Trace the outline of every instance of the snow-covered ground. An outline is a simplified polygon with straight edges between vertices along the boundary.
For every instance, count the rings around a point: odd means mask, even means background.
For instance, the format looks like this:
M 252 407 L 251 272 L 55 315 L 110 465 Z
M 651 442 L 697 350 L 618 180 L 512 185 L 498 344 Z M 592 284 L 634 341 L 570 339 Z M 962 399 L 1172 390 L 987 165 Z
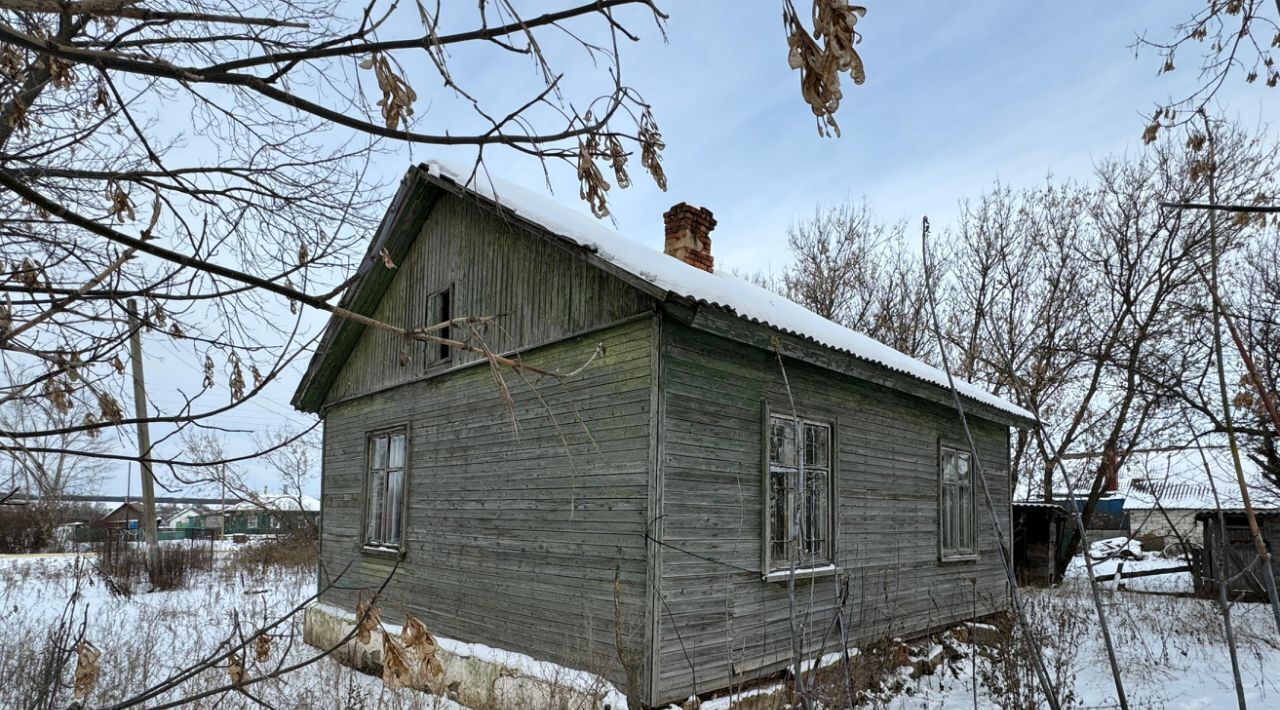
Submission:
M 1112 581 L 1104 582 L 1102 598 L 1130 707 L 1204 709 L 1238 707 L 1221 612 L 1216 602 L 1171 594 L 1191 591 L 1190 573 L 1121 580 L 1128 590 L 1111 591 Z M 1025 589 L 1029 615 L 1036 627 L 1053 681 L 1062 688 L 1063 707 L 1118 708 L 1116 690 L 1089 589 L 1082 557 L 1076 559 L 1059 589 Z M 1246 700 L 1250 708 L 1280 708 L 1280 638 L 1268 605 L 1240 603 L 1231 608 Z M 973 705 L 973 676 L 979 679 L 978 705 L 1004 707 L 980 681 L 993 664 L 980 662 L 976 670 L 968 657 L 954 665 L 954 672 L 924 677 L 912 696 L 901 695 L 888 705 L 903 708 L 933 708 Z M 1125 571 L 1182 566 L 1184 561 L 1149 555 L 1145 559 L 1123 561 Z M 1120 560 L 1095 561 L 1095 572 L 1100 578 L 1115 572 Z
M 121 701 L 141 692 L 216 651 L 239 628 L 246 634 L 265 620 L 275 620 L 314 593 L 315 572 L 273 568 L 264 572 L 239 569 L 220 559 L 213 572 L 200 573 L 188 588 L 170 592 L 138 593 L 128 598 L 113 596 L 91 568 L 92 555 L 0 558 L 0 626 L 5 630 L 0 659 L 0 707 L 27 707 L 37 680 L 48 633 L 57 626 L 77 588 L 78 594 L 72 619 L 86 625 L 85 638 L 101 650 L 100 675 L 85 707 L 96 707 Z M 390 691 L 378 680 L 351 670 L 327 658 L 278 679 L 252 685 L 246 690 L 270 708 L 459 708 L 446 699 L 406 690 Z M 250 645 L 246 669 L 251 677 L 282 662 L 295 663 L 313 656 L 316 650 L 301 643 L 301 614 L 276 630 L 267 662 L 257 663 Z M 226 665 L 203 673 L 145 705 L 153 707 L 228 684 Z M 249 708 L 263 706 L 234 691 L 212 696 L 191 707 Z M 70 689 L 62 691 L 57 707 L 66 707 L 72 699 Z
M 89 567 L 92 557 L 58 557 L 0 559 L 0 623 L 6 632 L 0 652 L 0 707 L 22 707 L 36 678 L 47 633 L 56 626 L 78 585 L 74 619 L 86 625 L 86 637 L 102 650 L 101 675 L 86 706 L 93 707 L 126 699 L 216 650 L 240 626 L 246 632 L 265 619 L 273 619 L 306 599 L 314 589 L 313 573 L 274 569 L 255 573 L 221 562 L 185 590 L 113 597 Z M 1237 706 L 1220 612 L 1214 602 L 1169 594 L 1191 589 L 1187 573 L 1124 580 L 1129 590 L 1111 591 L 1108 581 L 1103 595 L 1130 705 L 1135 708 L 1218 708 Z M 1025 589 L 1027 603 L 1050 674 L 1067 707 L 1109 708 L 1119 706 L 1080 559 L 1059 589 Z M 947 642 L 960 654 L 933 674 L 914 678 L 904 670 L 894 677 L 896 687 L 868 695 L 867 706 L 898 708 L 974 707 L 974 687 L 979 707 L 1011 707 L 1035 685 L 1027 653 L 1011 639 L 981 651 L 958 641 Z M 249 692 L 272 708 L 458 708 L 448 700 L 412 691 L 390 691 L 379 681 L 324 659 L 282 678 L 252 686 Z M 1232 610 L 1246 695 L 1250 707 L 1280 707 L 1280 639 L 1266 605 L 1237 603 Z M 301 616 L 279 629 L 266 663 L 249 660 L 250 677 L 281 662 L 294 663 L 315 653 L 301 642 Z M 153 707 L 228 683 L 226 667 L 208 671 L 148 704 Z M 753 689 L 750 698 L 711 700 L 703 710 L 737 707 L 782 708 L 767 699 L 773 688 Z M 249 698 L 232 692 L 204 699 L 203 707 L 259 707 Z M 1126 571 L 1180 565 L 1180 561 L 1151 557 L 1123 562 Z M 1095 562 L 1099 576 L 1114 572 L 1119 560 Z M 60 698 L 63 707 L 71 700 L 69 689 Z
M 1114 591 L 1111 579 L 1103 583 L 1102 599 L 1116 649 L 1127 699 L 1131 708 L 1210 709 L 1238 707 L 1221 615 L 1216 602 L 1179 595 L 1193 589 L 1189 572 L 1122 580 L 1123 589 Z M 1023 589 L 1029 617 L 1036 630 L 1036 646 L 1044 651 L 1046 667 L 1064 708 L 1118 708 L 1117 694 L 1089 589 L 1083 558 L 1077 558 L 1069 569 L 1066 582 L 1057 589 Z M 908 667 L 887 674 L 884 690 L 864 693 L 865 707 L 911 709 L 1027 707 L 1036 682 L 1029 655 L 1019 641 L 1009 638 L 981 649 L 948 638 L 947 643 L 960 657 L 944 662 L 934 674 L 918 676 Z M 1231 607 L 1246 701 L 1250 708 L 1280 708 L 1280 638 L 1268 605 L 1241 603 Z M 1124 572 L 1183 566 L 1186 562 L 1146 553 L 1143 559 L 1094 561 L 1094 573 L 1100 578 L 1112 575 L 1123 562 Z M 780 686 L 753 689 L 738 697 L 717 699 L 703 704 L 701 710 L 726 710 L 737 707 L 780 709 L 785 705 L 760 702 L 762 697 L 778 691 Z M 938 644 L 925 644 L 919 658 L 938 651 Z M 837 665 L 826 682 L 841 682 Z

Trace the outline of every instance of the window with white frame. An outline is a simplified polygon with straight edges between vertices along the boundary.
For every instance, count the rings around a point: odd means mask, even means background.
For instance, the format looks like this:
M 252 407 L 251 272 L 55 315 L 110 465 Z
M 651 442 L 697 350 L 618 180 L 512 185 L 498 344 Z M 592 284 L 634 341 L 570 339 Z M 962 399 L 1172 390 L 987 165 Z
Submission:
M 833 509 L 831 467 L 831 424 L 772 414 L 768 418 L 768 459 L 766 515 L 766 548 L 767 572 L 781 572 L 793 569 L 804 570 L 827 565 L 832 562 Z
M 364 544 L 373 547 L 400 547 L 403 524 L 405 482 L 406 434 L 404 427 L 396 430 L 372 434 L 368 440 L 365 525 Z
M 967 451 L 943 446 L 940 450 L 939 502 L 940 550 L 943 559 L 971 558 L 977 554 L 976 543 L 975 508 L 971 454 Z

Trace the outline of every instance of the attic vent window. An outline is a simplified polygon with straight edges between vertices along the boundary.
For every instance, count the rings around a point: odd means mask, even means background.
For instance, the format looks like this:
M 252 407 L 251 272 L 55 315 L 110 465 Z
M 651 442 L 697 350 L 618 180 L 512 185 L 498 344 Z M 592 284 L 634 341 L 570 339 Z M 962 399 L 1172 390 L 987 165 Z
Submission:
M 427 319 L 429 326 L 450 321 L 453 317 L 452 313 L 453 287 L 451 286 L 433 294 L 428 298 L 427 309 Z M 449 345 L 442 343 L 428 343 L 426 362 L 428 366 L 450 361 L 452 356 L 452 349 Z M 452 329 L 448 326 L 432 332 L 441 338 L 452 339 Z

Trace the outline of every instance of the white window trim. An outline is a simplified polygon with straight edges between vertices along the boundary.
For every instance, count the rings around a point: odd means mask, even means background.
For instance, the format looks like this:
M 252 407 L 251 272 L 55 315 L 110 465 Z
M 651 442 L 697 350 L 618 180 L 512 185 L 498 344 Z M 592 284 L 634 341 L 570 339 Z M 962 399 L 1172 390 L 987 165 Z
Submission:
M 940 440 L 937 449 L 937 504 L 938 522 L 937 527 L 939 560 L 945 563 L 958 562 L 973 562 L 979 559 L 979 546 L 977 518 L 977 467 L 971 451 L 968 447 Z M 944 463 L 946 451 L 951 451 L 969 458 L 969 475 L 970 501 L 969 522 L 972 532 L 973 550 L 950 551 L 945 548 L 942 528 L 943 518 Z
M 817 416 L 799 416 L 798 421 L 801 426 L 797 427 L 797 447 L 803 446 L 803 424 L 808 423 L 823 426 L 828 429 L 827 495 L 827 522 L 828 550 L 827 559 L 818 563 L 789 569 L 773 569 L 772 552 L 771 508 L 770 504 L 771 462 L 770 452 L 771 418 L 776 417 L 796 421 L 797 417 L 790 414 L 772 411 L 766 401 L 762 408 L 762 529 L 762 580 L 768 582 L 833 575 L 839 572 L 837 564 L 838 512 L 838 477 L 837 440 L 839 425 L 836 419 Z

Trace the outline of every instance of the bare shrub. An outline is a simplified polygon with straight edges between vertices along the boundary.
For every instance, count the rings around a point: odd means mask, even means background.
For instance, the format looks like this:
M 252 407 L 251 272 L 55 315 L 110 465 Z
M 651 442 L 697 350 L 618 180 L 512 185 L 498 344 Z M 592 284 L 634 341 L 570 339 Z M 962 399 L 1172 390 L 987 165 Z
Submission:
M 977 665 L 977 681 L 984 692 L 1002 707 L 1020 710 L 1037 710 L 1044 705 L 1044 697 L 1037 678 L 1034 658 L 1026 652 L 1028 645 L 1024 637 L 1029 631 L 1017 624 L 1014 616 L 1003 614 L 992 618 L 992 623 L 999 631 L 977 648 L 978 657 L 986 662 Z M 1079 605 L 1056 603 L 1054 596 L 1031 597 L 1027 610 L 1028 622 L 1038 636 L 1030 641 L 1040 648 L 1050 681 L 1057 690 L 1059 706 L 1063 708 L 1077 707 L 1080 703 L 1075 692 L 1075 681 L 1079 671 L 1079 653 L 1083 636 L 1091 631 L 1095 622 L 1088 610 Z
M 133 536 L 129 531 L 111 530 L 95 545 L 98 561 L 98 570 L 108 588 L 118 596 L 131 596 L 145 576 L 150 585 L 148 591 L 166 591 L 185 588 L 193 572 L 213 569 L 213 548 L 208 542 L 196 540 L 164 541 L 152 552 L 133 540 Z
M 46 551 L 53 543 L 55 539 L 53 521 L 42 506 L 30 505 L 9 505 L 0 507 L 0 553 L 32 553 Z
M 132 536 L 128 531 L 116 530 L 106 530 L 102 539 L 93 546 L 97 557 L 97 569 L 108 589 L 116 596 L 131 596 L 134 592 L 145 568 L 141 557 L 137 555 L 130 540 Z
M 314 569 L 317 563 L 318 548 L 316 539 L 312 536 L 304 534 L 290 534 L 278 538 L 268 539 L 245 545 L 235 550 L 229 565 L 229 569 L 247 572 L 251 574 L 262 574 L 273 568 L 283 568 L 300 571 Z
M 146 567 L 152 591 L 164 591 L 185 588 L 191 572 L 211 570 L 213 560 L 212 547 L 193 540 L 172 544 L 162 544 L 151 554 L 146 556 Z M 138 551 L 134 549 L 133 554 L 138 555 Z

